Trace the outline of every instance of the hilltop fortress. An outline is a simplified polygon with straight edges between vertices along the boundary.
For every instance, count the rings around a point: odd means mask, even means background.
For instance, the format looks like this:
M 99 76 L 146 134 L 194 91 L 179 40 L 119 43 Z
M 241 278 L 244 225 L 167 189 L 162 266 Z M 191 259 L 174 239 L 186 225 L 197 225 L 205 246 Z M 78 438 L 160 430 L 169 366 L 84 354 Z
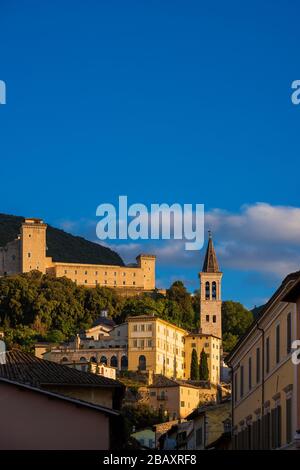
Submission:
M 70 263 L 53 261 L 52 258 L 47 256 L 46 235 L 47 225 L 41 219 L 33 218 L 26 218 L 21 226 L 20 235 L 14 240 L 8 243 L 4 247 L 0 247 L 0 276 L 11 275 L 29 272 L 33 270 L 38 270 L 44 274 L 47 273 L 57 277 L 67 277 L 79 285 L 90 287 L 100 286 L 114 288 L 122 291 L 127 294 L 134 294 L 145 291 L 151 291 L 155 289 L 155 268 L 156 256 L 145 254 L 141 254 L 136 258 L 137 263 L 132 265 L 124 266 Z

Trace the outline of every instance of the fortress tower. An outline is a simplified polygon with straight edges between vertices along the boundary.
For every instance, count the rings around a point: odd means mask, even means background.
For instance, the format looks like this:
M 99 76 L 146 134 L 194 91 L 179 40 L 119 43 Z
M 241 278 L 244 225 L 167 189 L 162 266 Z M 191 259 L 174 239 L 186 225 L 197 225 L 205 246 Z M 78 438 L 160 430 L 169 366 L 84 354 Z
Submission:
M 41 219 L 33 218 L 26 218 L 21 227 L 21 272 L 29 272 L 32 270 L 38 270 L 45 274 L 47 265 L 46 250 L 46 231 L 47 225 Z
M 212 335 L 222 338 L 222 327 L 221 308 L 222 304 L 221 297 L 221 288 L 222 272 L 220 271 L 212 239 L 211 232 L 209 232 L 209 237 L 207 249 L 202 270 L 199 274 L 200 282 L 200 330 L 202 334 Z

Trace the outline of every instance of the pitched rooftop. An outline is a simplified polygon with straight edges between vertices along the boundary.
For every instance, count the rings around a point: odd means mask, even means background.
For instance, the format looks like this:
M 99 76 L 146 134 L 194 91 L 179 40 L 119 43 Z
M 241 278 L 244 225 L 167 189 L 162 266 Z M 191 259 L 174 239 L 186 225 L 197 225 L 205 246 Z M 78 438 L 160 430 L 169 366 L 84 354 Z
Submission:
M 213 243 L 211 232 L 209 230 L 209 237 L 207 249 L 206 253 L 202 270 L 202 272 L 212 273 L 216 273 L 220 272 L 220 271 Z
M 15 349 L 1 354 L 0 361 L 0 377 L 17 382 L 39 388 L 47 385 L 64 386 L 71 386 L 110 387 L 124 387 L 121 383 L 115 380 L 91 373 L 86 372 L 82 372 L 74 368 L 53 362 L 38 358 L 31 354 Z

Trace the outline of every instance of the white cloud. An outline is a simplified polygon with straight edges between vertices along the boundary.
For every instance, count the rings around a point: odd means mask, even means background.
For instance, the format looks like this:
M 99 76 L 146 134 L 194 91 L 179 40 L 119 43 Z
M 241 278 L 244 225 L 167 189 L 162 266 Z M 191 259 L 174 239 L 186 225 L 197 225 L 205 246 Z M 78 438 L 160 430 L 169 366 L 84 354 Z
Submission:
M 258 203 L 242 206 L 238 212 L 230 212 L 217 208 L 205 213 L 205 230 L 212 230 L 221 269 L 233 269 L 246 272 L 257 272 L 272 278 L 280 279 L 290 272 L 300 269 L 300 208 L 288 206 L 277 206 L 266 203 Z M 191 268 L 200 271 L 205 249 L 200 252 L 185 250 L 184 241 L 180 240 L 151 240 L 141 243 L 134 241 L 112 243 L 93 240 L 103 245 L 111 248 L 119 253 L 126 263 L 134 262 L 137 255 L 141 252 L 149 252 L 157 255 L 158 266 L 172 268 L 180 273 L 180 268 Z M 84 221 L 81 233 L 90 239 L 95 237 L 96 220 L 92 222 Z M 78 227 L 78 223 L 72 225 L 71 221 L 65 221 L 63 225 L 65 229 L 74 227 Z

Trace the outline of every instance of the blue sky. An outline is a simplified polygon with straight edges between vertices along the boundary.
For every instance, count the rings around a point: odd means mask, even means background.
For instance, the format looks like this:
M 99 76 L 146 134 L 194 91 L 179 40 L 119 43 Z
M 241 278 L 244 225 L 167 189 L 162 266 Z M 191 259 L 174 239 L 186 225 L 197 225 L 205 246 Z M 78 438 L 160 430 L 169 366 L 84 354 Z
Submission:
M 192 1 L 46 1 L 17 1 L 1 0 L 0 57 L 0 78 L 7 84 L 7 105 L 0 106 L 1 212 L 42 217 L 49 223 L 95 240 L 96 207 L 103 202 L 116 203 L 119 195 L 127 194 L 130 203 L 205 203 L 206 227 L 213 230 L 221 267 L 224 272 L 223 298 L 239 300 L 250 307 L 267 299 L 284 275 L 300 266 L 299 138 L 300 106 L 293 105 L 290 98 L 292 80 L 300 79 L 299 44 L 300 37 L 299 20 L 300 8 L 297 1 L 208 2 Z M 187 256 L 176 242 L 150 242 L 142 247 L 158 254 L 158 279 L 162 287 L 177 278 L 185 279 L 190 289 L 195 289 L 204 251 Z M 137 242 L 126 244 L 112 243 L 126 260 L 132 260 L 141 248 Z

